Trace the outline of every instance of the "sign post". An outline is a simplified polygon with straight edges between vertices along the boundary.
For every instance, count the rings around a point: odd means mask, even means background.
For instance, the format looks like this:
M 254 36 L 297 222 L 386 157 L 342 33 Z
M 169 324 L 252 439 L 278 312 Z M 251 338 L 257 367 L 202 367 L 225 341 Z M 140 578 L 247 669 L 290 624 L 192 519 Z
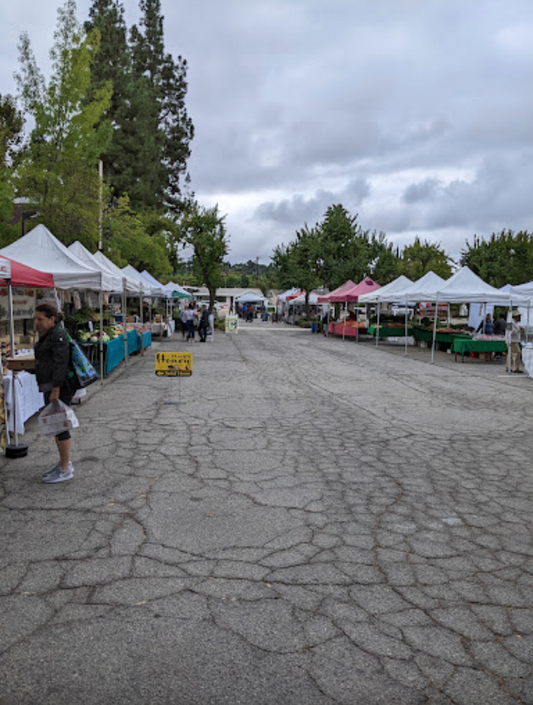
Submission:
M 193 369 L 193 358 L 192 353 L 178 352 L 156 352 L 155 369 L 156 376 L 173 377 L 178 377 L 191 376 Z M 178 395 L 179 399 L 177 402 L 169 401 L 163 403 L 170 404 L 181 404 L 181 380 L 178 386 Z
M 192 353 L 178 352 L 157 352 L 156 357 L 155 375 L 160 376 L 168 376 L 172 377 L 191 376 L 193 367 Z

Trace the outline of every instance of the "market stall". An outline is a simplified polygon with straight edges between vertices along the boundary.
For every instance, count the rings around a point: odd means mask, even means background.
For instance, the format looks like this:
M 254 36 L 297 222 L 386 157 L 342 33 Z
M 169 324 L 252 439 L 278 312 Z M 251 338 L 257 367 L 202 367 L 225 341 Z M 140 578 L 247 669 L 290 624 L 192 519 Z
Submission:
M 1 250 L 0 254 L 10 257 L 26 265 L 49 272 L 53 275 L 56 288 L 64 290 L 89 290 L 98 292 L 100 306 L 102 311 L 103 292 L 112 290 L 116 285 L 116 278 L 79 258 L 62 243 L 43 225 L 39 224 L 33 230 Z M 103 325 L 102 316 L 100 316 L 100 325 Z M 101 358 L 104 350 L 100 348 Z
M 457 362 L 457 355 L 461 355 L 462 361 L 464 364 L 464 356 L 472 353 L 492 356 L 493 353 L 507 353 L 507 343 L 501 338 L 493 337 L 491 340 L 488 335 L 483 339 L 477 339 L 466 337 L 461 338 L 457 337 L 452 341 L 451 348 L 451 352 L 455 354 L 455 359 Z
M 18 442 L 18 426 L 17 422 L 19 410 L 23 415 L 27 412 L 24 407 L 35 405 L 30 400 L 36 401 L 37 397 L 28 391 L 29 382 L 25 384 L 18 382 L 18 375 L 14 370 L 9 373 L 10 379 L 6 389 L 5 381 L 2 385 L 2 403 L 0 417 L 0 447 L 5 448 L 7 457 L 18 457 L 27 454 L 27 446 Z M 6 317 L 9 325 L 10 337 L 9 355 L 14 358 L 16 352 L 15 348 L 14 319 L 17 314 L 13 306 L 13 287 L 27 287 L 49 289 L 54 287 L 54 277 L 49 273 L 40 271 L 4 254 L 0 258 L 0 285 L 7 288 L 7 313 Z M 5 427 L 6 417 L 5 411 L 6 407 L 13 420 L 12 425 L 13 441 L 9 444 Z M 0 361 L 0 370 L 3 378 L 2 365 Z M 21 409 L 17 403 L 20 397 Z
M 332 333 L 344 337 L 354 337 L 358 339 L 361 332 L 366 332 L 367 328 L 368 322 L 363 323 L 356 317 L 351 321 L 348 309 L 348 303 L 357 303 L 360 296 L 372 292 L 382 287 L 367 276 L 357 284 L 349 287 L 347 282 L 338 289 L 324 297 L 319 297 L 319 302 L 326 297 L 330 304 L 341 303 L 345 303 L 345 311 L 346 315 L 342 321 L 328 324 L 328 333 Z
M 104 376 L 106 376 L 122 362 L 125 358 L 125 349 L 122 334 L 116 337 L 103 341 L 103 364 Z M 146 348 L 151 346 L 152 340 L 152 335 L 150 331 L 142 328 L 132 327 L 126 332 L 127 348 L 127 355 L 135 354 Z M 83 348 L 84 352 L 93 365 L 99 369 L 99 341 L 93 341 L 89 340 L 80 340 L 80 344 Z

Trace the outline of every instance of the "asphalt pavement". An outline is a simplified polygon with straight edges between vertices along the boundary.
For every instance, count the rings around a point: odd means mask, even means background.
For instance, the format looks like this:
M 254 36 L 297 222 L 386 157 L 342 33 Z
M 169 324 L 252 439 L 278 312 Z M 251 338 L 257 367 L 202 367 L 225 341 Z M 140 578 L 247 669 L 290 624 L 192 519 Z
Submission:
M 533 470 L 533 378 L 506 374 L 503 362 L 458 361 L 440 352 L 431 365 L 429 351 L 330 338 L 286 325 L 254 322 L 234 334 L 216 333 L 213 342 L 186 344 L 180 339 L 158 341 L 91 389 L 76 410 L 81 426 L 74 433 L 74 481 L 57 485 L 41 484 L 41 474 L 57 461 L 53 441 L 40 435 L 35 418 L 26 423 L 29 454 L 21 459 L 0 458 L 0 705 L 519 705 L 533 704 Z M 155 376 L 155 352 L 182 351 L 193 353 L 193 375 L 187 379 Z

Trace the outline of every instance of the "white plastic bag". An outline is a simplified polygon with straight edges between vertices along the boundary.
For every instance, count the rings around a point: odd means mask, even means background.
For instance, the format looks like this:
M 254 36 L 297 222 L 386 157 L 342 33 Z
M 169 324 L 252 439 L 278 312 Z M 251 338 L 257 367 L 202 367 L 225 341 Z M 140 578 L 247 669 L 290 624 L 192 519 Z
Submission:
M 57 402 L 53 402 L 47 405 L 41 412 L 38 418 L 41 431 L 44 435 L 57 435 L 67 430 L 78 427 L 79 423 L 74 410 L 60 400 Z

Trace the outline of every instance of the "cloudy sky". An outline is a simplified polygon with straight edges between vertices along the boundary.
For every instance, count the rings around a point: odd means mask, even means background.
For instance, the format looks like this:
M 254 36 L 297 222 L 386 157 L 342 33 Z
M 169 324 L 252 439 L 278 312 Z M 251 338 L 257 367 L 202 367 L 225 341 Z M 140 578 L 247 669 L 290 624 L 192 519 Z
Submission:
M 240 262 L 252 259 L 267 263 L 275 245 L 290 242 L 298 228 L 321 221 L 328 206 L 340 202 L 367 229 L 381 231 L 400 249 L 416 237 L 440 243 L 455 259 L 472 235 L 487 236 L 504 228 L 533 230 L 533 1 L 525 0 L 162 0 L 167 50 L 188 60 L 188 110 L 196 129 L 189 166 L 196 198 L 207 207 L 217 203 L 226 220 L 231 241 L 230 261 Z M 0 93 L 16 92 L 12 75 L 18 64 L 17 40 L 22 31 L 28 31 L 39 65 L 45 69 L 60 0 L 2 0 L 0 14 Z M 137 1 L 124 0 L 128 25 L 138 21 Z M 86 20 L 91 0 L 77 0 L 79 20 Z

